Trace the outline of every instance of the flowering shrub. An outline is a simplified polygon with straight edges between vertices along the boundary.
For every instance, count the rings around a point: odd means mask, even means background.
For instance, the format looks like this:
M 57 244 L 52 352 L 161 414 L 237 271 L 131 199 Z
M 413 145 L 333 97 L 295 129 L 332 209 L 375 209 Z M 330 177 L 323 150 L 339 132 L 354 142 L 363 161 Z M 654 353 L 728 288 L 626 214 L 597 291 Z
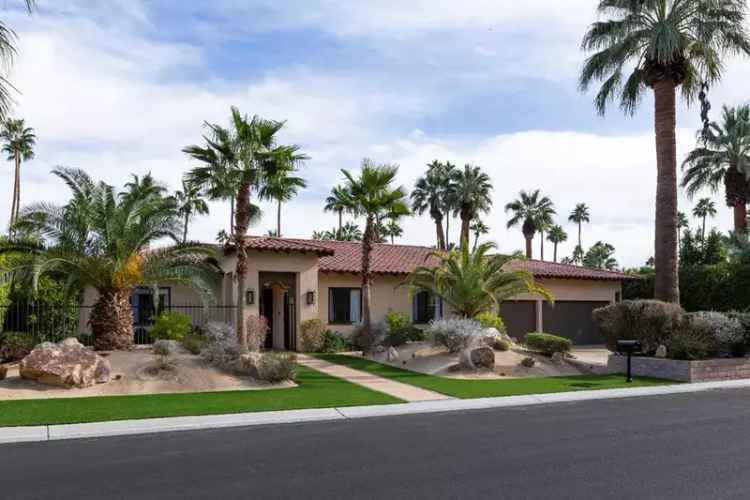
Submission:
M 475 345 L 479 344 L 484 334 L 484 330 L 482 326 L 478 321 L 469 319 L 454 319 L 434 320 L 427 329 L 427 334 L 431 337 L 434 344 L 446 347 L 450 352 L 454 353 Z
M 246 339 L 249 351 L 254 352 L 260 351 L 260 348 L 264 345 L 268 331 L 268 324 L 265 317 L 254 315 L 249 315 L 246 320 L 245 329 L 246 327 Z

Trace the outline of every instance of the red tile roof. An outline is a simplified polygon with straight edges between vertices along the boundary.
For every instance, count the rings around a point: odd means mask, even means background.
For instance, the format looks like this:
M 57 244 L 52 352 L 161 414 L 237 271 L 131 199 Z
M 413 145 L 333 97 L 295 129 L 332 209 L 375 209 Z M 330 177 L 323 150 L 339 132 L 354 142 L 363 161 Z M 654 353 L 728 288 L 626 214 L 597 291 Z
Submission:
M 624 273 L 595 268 L 590 268 L 581 266 L 530 259 L 526 261 L 516 261 L 512 263 L 513 267 L 520 267 L 525 264 L 527 270 L 531 272 L 536 278 L 584 279 L 591 280 L 605 280 L 616 281 L 632 279 L 635 277 Z
M 314 253 L 320 256 L 330 256 L 334 254 L 334 249 L 327 242 L 312 240 L 305 240 L 285 238 L 254 236 L 249 236 L 245 238 L 245 245 L 247 249 L 251 249 L 264 251 L 287 252 L 291 252 Z

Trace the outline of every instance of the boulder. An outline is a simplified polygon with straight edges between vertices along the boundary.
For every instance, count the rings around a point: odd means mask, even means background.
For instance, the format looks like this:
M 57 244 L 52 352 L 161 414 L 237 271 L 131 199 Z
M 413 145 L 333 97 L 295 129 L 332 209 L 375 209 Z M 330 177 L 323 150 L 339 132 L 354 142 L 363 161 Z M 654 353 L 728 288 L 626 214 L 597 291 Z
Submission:
M 506 333 L 500 333 L 497 329 L 493 327 L 483 329 L 483 343 L 488 346 L 492 347 L 499 341 L 503 341 L 507 342 L 512 345 L 514 342 L 512 338 Z
M 239 356 L 237 370 L 244 374 L 248 374 L 253 377 L 256 377 L 258 373 L 258 366 L 263 356 L 263 354 L 259 352 L 250 352 Z
M 7 374 L 7 367 L 3 365 L 0 365 L 0 381 L 4 380 L 6 378 Z
M 495 355 L 493 349 L 489 347 L 481 347 L 470 350 L 470 358 L 473 365 L 477 368 L 483 368 L 490 369 L 494 368 L 495 364 Z
M 109 362 L 81 344 L 74 338 L 68 338 L 58 344 L 46 342 L 33 349 L 30 354 L 23 359 L 19 366 L 19 373 L 22 378 L 36 381 L 40 383 L 68 388 L 80 388 L 92 386 L 96 383 L 106 383 L 109 379 Z
M 667 349 L 665 345 L 659 345 L 656 351 L 654 356 L 657 358 L 666 358 L 667 356 Z
M 387 360 L 389 361 L 393 361 L 398 359 L 399 355 L 398 351 L 393 347 L 392 346 L 388 348 L 386 355 Z

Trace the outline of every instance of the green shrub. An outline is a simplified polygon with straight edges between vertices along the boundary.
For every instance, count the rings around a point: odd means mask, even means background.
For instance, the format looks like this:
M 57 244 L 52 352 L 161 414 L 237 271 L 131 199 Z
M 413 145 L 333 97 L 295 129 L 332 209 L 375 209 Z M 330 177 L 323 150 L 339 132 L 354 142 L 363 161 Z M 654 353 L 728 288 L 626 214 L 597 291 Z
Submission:
M 509 350 L 511 346 L 510 342 L 507 341 L 499 338 L 495 338 L 492 346 L 494 350 L 504 352 Z
M 155 319 L 153 328 L 150 333 L 153 340 L 161 339 L 182 341 L 186 335 L 190 333 L 192 329 L 192 318 L 188 315 L 172 311 L 163 311 Z
M 405 344 L 410 341 L 419 341 L 424 340 L 425 336 L 422 330 L 413 325 L 406 314 L 394 311 L 390 311 L 386 314 L 385 321 L 387 328 L 386 337 L 384 341 L 385 345 L 397 347 Z
M 532 368 L 535 364 L 535 359 L 531 357 L 526 357 L 521 360 L 521 365 L 527 368 Z
M 572 347 L 572 343 L 569 339 L 545 333 L 530 333 L 526 335 L 525 345 L 528 349 L 539 352 L 546 355 L 551 355 L 559 352 L 562 353 L 569 352 Z
M 493 312 L 484 312 L 479 314 L 474 318 L 485 328 L 493 328 L 497 329 L 499 333 L 503 334 L 507 334 L 507 329 L 501 317 Z
M 0 334 L 0 362 L 12 362 L 21 360 L 29 354 L 34 347 L 34 340 L 30 334 L 23 332 L 6 332 Z
M 686 314 L 681 327 L 673 334 L 668 345 L 668 354 L 670 358 L 680 360 L 693 360 L 708 359 L 714 357 L 717 353 L 717 343 L 711 324 L 703 318 L 690 314 Z
M 206 339 L 202 336 L 196 333 L 190 333 L 184 337 L 182 341 L 182 345 L 191 353 L 197 355 L 202 351 L 206 344 Z
M 610 351 L 615 351 L 617 340 L 640 340 L 644 352 L 650 354 L 654 353 L 660 344 L 668 345 L 672 336 L 680 327 L 684 312 L 680 305 L 652 300 L 627 300 L 619 303 L 594 310 L 593 317 L 606 341 L 607 347 Z
M 301 322 L 300 326 L 300 342 L 299 349 L 303 352 L 318 352 L 322 351 L 325 331 L 324 325 L 320 319 L 312 319 Z
M 387 326 L 389 330 L 396 330 L 410 326 L 411 322 L 408 316 L 404 313 L 396 311 L 389 310 L 385 317 L 385 321 Z
M 338 332 L 334 332 L 327 330 L 323 333 L 322 340 L 322 346 L 319 352 L 326 353 L 336 353 L 349 350 L 350 346 L 346 338 Z
M 271 352 L 263 354 L 257 365 L 258 379 L 270 382 L 279 382 L 288 380 L 293 381 L 296 379 L 296 373 L 297 367 L 296 356 L 289 353 L 282 353 Z

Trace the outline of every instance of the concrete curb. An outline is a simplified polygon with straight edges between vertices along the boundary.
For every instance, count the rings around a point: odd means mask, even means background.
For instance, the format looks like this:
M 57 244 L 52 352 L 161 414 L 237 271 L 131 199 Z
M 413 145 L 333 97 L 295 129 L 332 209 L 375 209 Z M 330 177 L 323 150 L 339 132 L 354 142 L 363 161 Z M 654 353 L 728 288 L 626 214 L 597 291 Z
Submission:
M 0 444 L 130 435 L 181 431 L 255 426 L 260 425 L 342 420 L 388 416 L 514 407 L 596 400 L 692 393 L 720 389 L 750 388 L 750 379 L 741 380 L 631 388 L 595 390 L 531 395 L 430 401 L 383 405 L 316 409 L 308 409 L 217 415 L 159 418 L 74 424 L 0 428 Z

